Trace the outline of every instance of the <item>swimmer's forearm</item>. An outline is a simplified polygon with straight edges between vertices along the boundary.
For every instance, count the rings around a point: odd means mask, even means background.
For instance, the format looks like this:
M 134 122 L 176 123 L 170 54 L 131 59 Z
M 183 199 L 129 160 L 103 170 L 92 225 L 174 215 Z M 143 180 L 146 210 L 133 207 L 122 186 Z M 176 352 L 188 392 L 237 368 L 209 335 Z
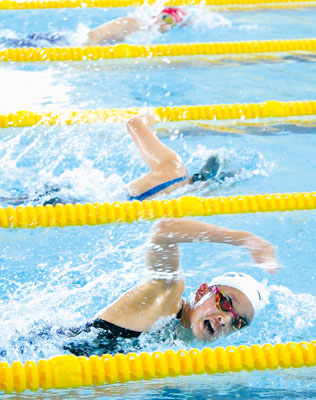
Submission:
M 183 219 L 165 219 L 160 221 L 155 227 L 154 231 L 154 235 L 152 239 L 154 243 L 162 245 L 167 244 L 167 245 L 179 243 L 194 242 L 202 242 L 223 243 L 247 248 L 251 253 L 256 262 L 265 262 L 274 259 L 274 249 L 269 243 L 256 235 L 249 232 L 225 228 L 199 221 Z
M 128 35 L 141 29 L 141 25 L 137 19 L 130 17 L 123 18 L 119 18 L 115 20 L 111 21 L 92 30 L 88 34 L 88 45 L 97 45 L 103 43 L 110 42 L 119 42 L 123 40 Z
M 226 243 L 238 246 L 244 246 L 248 238 L 253 235 L 247 232 L 234 230 L 217 226 L 199 221 L 183 219 L 177 219 L 172 218 L 168 219 L 164 219 L 158 222 L 154 228 L 155 236 L 155 242 L 162 244 L 193 242 L 207 242 Z

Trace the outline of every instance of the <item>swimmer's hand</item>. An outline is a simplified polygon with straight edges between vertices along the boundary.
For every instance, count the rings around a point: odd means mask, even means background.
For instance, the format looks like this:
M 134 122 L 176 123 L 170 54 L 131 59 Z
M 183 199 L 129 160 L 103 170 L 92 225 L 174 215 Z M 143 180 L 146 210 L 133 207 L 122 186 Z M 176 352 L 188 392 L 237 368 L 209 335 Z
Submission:
M 158 121 L 158 117 L 156 117 L 150 112 L 145 113 L 147 114 L 143 114 L 143 119 L 144 123 L 150 127 L 153 124 Z
M 251 237 L 247 238 L 246 242 L 244 246 L 248 249 L 252 256 L 252 257 L 256 263 L 261 264 L 261 267 L 270 273 L 276 273 L 281 267 L 276 259 L 275 252 L 275 248 L 268 242 L 261 238 L 257 236 L 252 235 Z
M 141 114 L 131 118 L 129 122 L 137 121 L 137 120 L 142 122 L 145 125 L 149 127 L 151 127 L 151 125 L 158 121 L 159 118 L 154 116 L 152 113 L 148 112 Z
M 281 268 L 284 268 L 275 260 L 273 261 L 261 263 L 260 267 L 264 269 L 268 272 L 272 274 L 274 274 L 278 272 Z

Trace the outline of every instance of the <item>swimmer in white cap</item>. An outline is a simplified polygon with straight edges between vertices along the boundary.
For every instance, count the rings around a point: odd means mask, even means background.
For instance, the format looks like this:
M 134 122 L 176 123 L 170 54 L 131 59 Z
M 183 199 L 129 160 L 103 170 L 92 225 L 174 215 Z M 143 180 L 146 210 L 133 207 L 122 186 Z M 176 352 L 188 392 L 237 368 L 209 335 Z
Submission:
M 269 263 L 269 271 L 273 272 L 270 265 L 278 266 L 275 258 L 274 249 L 268 242 L 254 234 L 247 232 L 225 228 L 194 220 L 182 219 L 165 219 L 159 221 L 154 227 L 149 245 L 146 252 L 146 264 L 152 273 L 150 278 L 125 293 L 113 303 L 97 314 L 95 319 L 89 326 L 110 331 L 113 336 L 130 337 L 138 337 L 143 332 L 148 332 L 159 318 L 173 316 L 182 325 L 190 330 L 197 339 L 204 341 L 212 341 L 242 329 L 250 325 L 254 317 L 264 306 L 267 300 L 265 287 L 248 275 L 240 272 L 232 272 L 213 278 L 209 284 L 203 283 L 198 288 L 193 303 L 182 298 L 185 285 L 183 272 L 180 266 L 178 243 L 199 242 L 207 242 L 224 243 L 242 247 L 248 249 L 253 259 L 264 267 L 265 263 Z
M 214 278 L 208 283 L 202 283 L 197 290 L 194 299 L 190 302 L 183 298 L 185 284 L 183 272 L 180 266 L 180 258 L 178 243 L 192 243 L 199 242 L 222 243 L 238 246 L 248 249 L 253 259 L 263 267 L 269 262 L 269 272 L 273 272 L 271 268 L 272 262 L 278 268 L 273 247 L 265 240 L 249 232 L 225 228 L 194 220 L 173 218 L 160 220 L 153 228 L 151 238 L 146 251 L 146 263 L 149 273 L 138 273 L 144 280 L 121 295 L 118 299 L 96 314 L 95 318 L 78 327 L 45 327 L 39 331 L 31 332 L 31 344 L 39 336 L 48 338 L 53 334 L 60 335 L 63 349 L 78 356 L 82 355 L 89 356 L 93 354 L 116 353 L 131 347 L 135 349 L 142 345 L 138 338 L 144 333 L 152 334 L 155 341 L 164 340 L 164 331 L 167 330 L 168 337 L 177 338 L 178 333 L 183 334 L 191 333 L 193 337 L 204 342 L 214 341 L 235 331 L 243 330 L 252 323 L 254 317 L 264 306 L 267 300 L 265 287 L 248 275 L 240 272 L 230 272 Z M 6 349 L 0 350 L 0 356 L 6 355 Z M 194 268 L 194 257 L 192 257 L 190 267 Z M 129 339 L 126 343 L 123 338 Z
M 123 17 L 115 19 L 95 28 L 88 33 L 88 39 L 85 45 L 104 45 L 115 44 L 121 42 L 129 35 L 138 31 L 147 31 L 155 27 L 161 33 L 165 33 L 177 25 L 179 26 L 184 25 L 187 15 L 183 9 L 179 7 L 166 7 L 156 16 L 150 21 L 143 21 L 133 17 Z

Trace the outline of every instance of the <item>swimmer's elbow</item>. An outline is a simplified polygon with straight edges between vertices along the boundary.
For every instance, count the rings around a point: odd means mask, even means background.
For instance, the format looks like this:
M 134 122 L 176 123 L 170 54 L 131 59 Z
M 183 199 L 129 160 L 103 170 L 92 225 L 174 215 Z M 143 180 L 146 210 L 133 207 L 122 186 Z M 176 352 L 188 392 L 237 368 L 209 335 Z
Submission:
M 163 244 L 170 243 L 171 236 L 170 235 L 173 231 L 174 219 L 170 218 L 164 218 L 155 223 L 155 224 L 152 231 L 152 243 L 159 244 Z

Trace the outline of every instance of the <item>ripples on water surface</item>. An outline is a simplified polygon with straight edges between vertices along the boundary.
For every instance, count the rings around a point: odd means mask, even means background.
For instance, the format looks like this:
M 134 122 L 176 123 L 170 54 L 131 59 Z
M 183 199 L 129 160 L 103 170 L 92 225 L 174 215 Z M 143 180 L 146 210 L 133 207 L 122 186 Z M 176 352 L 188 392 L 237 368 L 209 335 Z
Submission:
M 0 82 L 5 94 L 0 101 L 1 113 L 21 110 L 49 110 L 198 104 L 258 102 L 272 99 L 286 101 L 315 99 L 314 74 L 315 58 L 313 54 L 297 53 L 282 55 L 224 57 L 166 58 L 143 62 L 139 60 L 89 62 L 0 64 Z M 82 323 L 137 282 L 143 271 L 144 247 L 153 222 L 130 224 L 25 230 L 0 230 L 0 277 L 0 361 L 8 361 L 46 358 L 63 352 L 58 338 L 30 338 L 29 332 L 51 325 L 55 327 Z M 99 202 L 125 200 L 127 183 L 146 171 L 122 123 L 2 129 L 0 145 L 0 197 L 24 198 L 24 204 L 41 204 L 50 189 L 65 201 Z M 190 297 L 198 284 L 212 275 L 239 268 L 261 280 L 267 280 L 271 291 L 270 303 L 256 323 L 243 332 L 217 342 L 213 346 L 314 340 L 315 312 L 315 282 L 314 275 L 316 216 L 314 211 L 302 212 L 213 216 L 202 220 L 257 233 L 275 244 L 283 267 L 277 275 L 269 276 L 253 264 L 245 251 L 220 245 L 182 245 L 182 262 L 187 278 L 186 297 Z M 315 120 L 297 121 L 240 125 L 203 122 L 192 124 L 159 124 L 157 128 L 162 140 L 180 154 L 192 175 L 210 154 L 219 154 L 222 169 L 239 171 L 236 176 L 224 182 L 179 189 L 171 196 L 192 195 L 209 196 L 263 193 L 312 191 L 315 183 Z M 313 369 L 285 370 L 181 378 L 62 391 L 49 391 L 49 398 L 162 398 L 166 399 L 227 398 L 316 398 Z M 196 7 L 191 29 L 175 30 L 161 38 L 150 38 L 153 43 L 218 41 L 315 37 L 315 9 L 222 13 L 202 12 Z M 2 11 L 0 17 L 0 36 L 13 38 L 40 31 L 76 33 L 76 41 L 90 27 L 125 13 L 126 9 L 68 9 L 50 10 Z M 201 343 L 168 340 L 164 343 L 142 340 L 141 350 L 148 351 L 197 347 L 203 348 Z M 28 398 L 48 398 L 45 393 L 18 395 Z M 143 37 L 133 37 L 129 43 L 143 42 Z M 149 11 L 128 9 L 129 13 Z

